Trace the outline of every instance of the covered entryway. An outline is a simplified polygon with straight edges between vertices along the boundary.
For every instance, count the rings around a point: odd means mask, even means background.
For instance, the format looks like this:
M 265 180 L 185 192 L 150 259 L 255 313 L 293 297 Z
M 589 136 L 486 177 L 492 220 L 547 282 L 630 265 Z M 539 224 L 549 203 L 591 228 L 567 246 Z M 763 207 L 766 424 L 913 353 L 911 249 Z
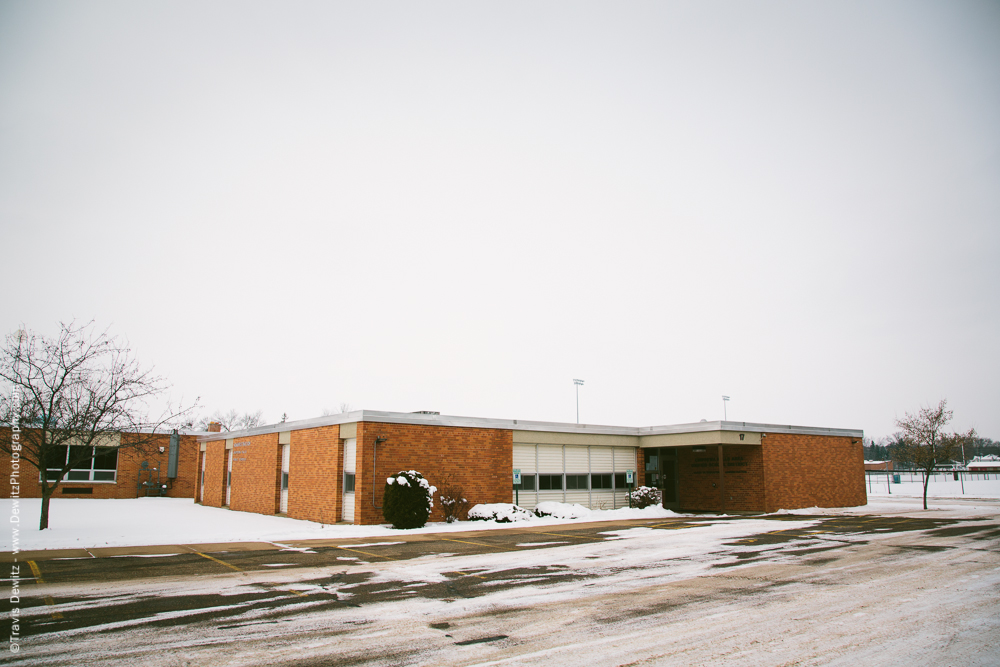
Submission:
M 763 491 L 762 432 L 732 429 L 731 423 L 707 423 L 700 429 L 640 437 L 640 447 L 643 452 L 643 484 L 657 488 L 662 492 L 664 508 L 681 511 L 700 511 L 723 512 L 763 511 L 765 504 Z
M 643 450 L 646 485 L 657 488 L 661 494 L 663 508 L 674 510 L 679 510 L 678 479 L 677 448 L 647 448 Z

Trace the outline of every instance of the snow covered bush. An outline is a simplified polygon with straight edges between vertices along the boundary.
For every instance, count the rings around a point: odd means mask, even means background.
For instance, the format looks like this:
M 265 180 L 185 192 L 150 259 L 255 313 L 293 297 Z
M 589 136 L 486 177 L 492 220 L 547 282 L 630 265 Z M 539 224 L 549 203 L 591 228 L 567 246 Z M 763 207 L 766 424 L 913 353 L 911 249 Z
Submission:
M 383 499 L 383 517 L 397 529 L 422 528 L 426 523 L 433 507 L 433 495 L 437 489 L 433 486 L 416 470 L 398 472 L 395 476 L 387 478 Z
M 480 504 L 476 505 L 469 510 L 468 515 L 469 520 L 494 521 L 498 523 L 510 523 L 516 521 L 532 520 L 536 516 L 531 512 L 514 504 L 506 503 L 494 503 L 492 504 Z
M 464 496 L 464 492 L 462 488 L 457 486 L 447 486 L 441 490 L 439 497 L 445 517 L 446 522 L 450 523 L 462 520 L 466 520 L 471 503 Z
M 593 512 L 579 504 L 570 504 L 552 501 L 546 501 L 537 504 L 534 510 L 534 514 L 539 517 L 552 517 L 562 519 L 576 519 L 588 516 Z
M 653 505 L 661 504 L 661 494 L 658 489 L 651 487 L 641 486 L 630 493 L 631 507 L 641 509 Z

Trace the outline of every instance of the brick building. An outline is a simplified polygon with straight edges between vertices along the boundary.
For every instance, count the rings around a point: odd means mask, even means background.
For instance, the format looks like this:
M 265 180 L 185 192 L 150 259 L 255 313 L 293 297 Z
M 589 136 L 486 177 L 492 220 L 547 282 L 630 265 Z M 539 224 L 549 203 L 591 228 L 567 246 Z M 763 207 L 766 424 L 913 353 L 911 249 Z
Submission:
M 194 499 L 206 505 L 329 523 L 381 524 L 381 499 L 386 478 L 401 470 L 418 469 L 435 487 L 457 487 L 473 503 L 517 502 L 528 509 L 545 500 L 579 503 L 595 509 L 627 506 L 626 474 L 634 470 L 636 484 L 661 488 L 665 507 L 681 511 L 762 512 L 799 508 L 866 505 L 862 431 L 722 421 L 659 427 L 621 427 L 444 416 L 434 413 L 356 412 L 267 426 L 246 431 L 200 434 Z M 512 469 L 520 469 L 523 484 L 515 491 L 512 485 Z M 430 520 L 443 520 L 439 502 Z
M 165 495 L 169 497 L 190 498 L 194 496 L 198 454 L 201 431 L 182 431 L 175 434 L 167 433 L 143 436 L 146 446 L 140 450 L 129 445 L 130 435 L 124 432 L 101 443 L 105 446 L 91 448 L 87 462 L 70 471 L 52 497 L 109 498 L 125 499 L 148 495 Z M 32 465 L 21 463 L 18 476 L 20 498 L 41 498 L 40 474 Z M 0 475 L 13 480 L 11 455 L 0 456 Z M 60 467 L 67 461 L 68 450 L 64 447 L 52 453 Z M 11 428 L 0 428 L 0 438 L 10 443 Z M 12 485 L 5 485 L 5 494 L 9 497 Z M 175 458 L 175 465 L 171 466 L 172 454 Z M 48 474 L 53 475 L 58 473 L 53 469 Z

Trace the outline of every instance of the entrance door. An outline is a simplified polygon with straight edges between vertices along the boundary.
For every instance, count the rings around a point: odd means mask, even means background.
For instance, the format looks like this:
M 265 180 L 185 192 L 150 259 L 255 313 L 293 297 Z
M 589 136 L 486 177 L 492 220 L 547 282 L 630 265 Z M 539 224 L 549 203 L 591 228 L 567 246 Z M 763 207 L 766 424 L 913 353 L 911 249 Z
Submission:
M 662 496 L 662 506 L 667 509 L 679 509 L 678 486 L 677 474 L 678 474 L 677 466 L 676 449 L 672 448 L 660 448 L 660 478 L 661 484 L 660 488 Z
M 678 473 L 676 453 L 676 448 L 645 448 L 644 453 L 644 465 L 646 484 L 661 491 L 663 507 L 667 509 L 679 510 L 678 483 Z
M 281 472 L 280 513 L 286 514 L 288 510 L 288 494 L 289 472 L 289 467 L 290 445 L 282 445 L 281 457 L 282 455 Z
M 342 518 L 343 521 L 355 522 L 355 487 L 356 465 L 356 438 L 350 438 L 344 440 L 344 455 L 342 489 L 343 487 Z
M 205 472 L 206 465 L 207 461 L 207 452 L 203 452 L 202 456 L 201 465 L 200 487 L 199 498 L 200 502 L 204 503 Z
M 227 463 L 226 486 L 226 506 L 230 506 L 231 492 L 232 461 L 233 459 L 233 449 L 228 451 Z

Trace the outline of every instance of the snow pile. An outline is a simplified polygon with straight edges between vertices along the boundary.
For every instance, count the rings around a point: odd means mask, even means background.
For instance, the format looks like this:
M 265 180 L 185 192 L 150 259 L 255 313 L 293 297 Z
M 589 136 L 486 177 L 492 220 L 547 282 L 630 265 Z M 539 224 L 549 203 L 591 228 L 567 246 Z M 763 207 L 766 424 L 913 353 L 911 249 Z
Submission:
M 529 521 L 536 518 L 532 512 L 513 504 L 505 503 L 493 503 L 491 504 L 478 504 L 471 508 L 468 513 L 469 520 L 474 521 L 493 521 L 497 523 L 509 523 L 519 521 Z
M 578 504 L 569 504 L 552 501 L 545 501 L 537 504 L 534 510 L 535 514 L 540 517 L 545 517 L 550 516 L 555 518 L 568 519 L 575 519 L 587 517 L 591 515 L 592 511 Z

